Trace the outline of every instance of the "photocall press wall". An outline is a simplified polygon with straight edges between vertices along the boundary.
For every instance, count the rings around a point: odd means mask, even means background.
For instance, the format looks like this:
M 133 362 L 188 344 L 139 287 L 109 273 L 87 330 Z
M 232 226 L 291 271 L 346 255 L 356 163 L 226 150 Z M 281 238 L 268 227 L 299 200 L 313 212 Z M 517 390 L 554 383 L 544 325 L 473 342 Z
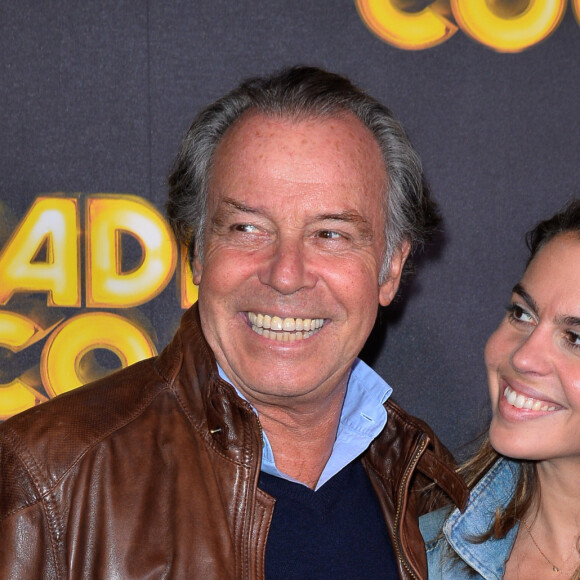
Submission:
M 182 249 L 176 245 L 163 214 L 167 176 L 179 143 L 198 110 L 246 78 L 294 64 L 314 64 L 345 75 L 395 111 L 421 155 L 426 177 L 444 217 L 442 233 L 419 261 L 416 276 L 403 287 L 396 303 L 382 312 L 362 356 L 393 386 L 395 399 L 409 411 L 427 420 L 459 456 L 487 423 L 488 409 L 483 347 L 500 319 L 525 262 L 524 232 L 580 193 L 580 60 L 580 0 L 261 0 L 104 0 L 93 2 L 21 0 L 0 6 L 0 420 L 160 351 L 173 335 L 182 312 L 197 299 Z

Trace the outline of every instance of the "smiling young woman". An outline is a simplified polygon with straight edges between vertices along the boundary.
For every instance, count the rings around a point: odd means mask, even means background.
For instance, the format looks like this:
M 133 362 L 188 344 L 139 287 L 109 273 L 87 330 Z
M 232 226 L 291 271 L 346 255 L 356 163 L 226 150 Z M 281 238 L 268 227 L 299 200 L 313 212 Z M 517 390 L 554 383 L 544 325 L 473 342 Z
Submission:
M 522 278 L 514 287 L 506 315 L 486 344 L 485 355 L 492 412 L 489 434 L 480 451 L 460 469 L 471 490 L 470 502 L 463 513 L 444 509 L 424 517 L 421 522 L 429 559 L 429 578 L 459 579 L 464 578 L 507 579 L 580 578 L 580 200 L 574 200 L 560 213 L 540 223 L 527 236 L 530 258 Z

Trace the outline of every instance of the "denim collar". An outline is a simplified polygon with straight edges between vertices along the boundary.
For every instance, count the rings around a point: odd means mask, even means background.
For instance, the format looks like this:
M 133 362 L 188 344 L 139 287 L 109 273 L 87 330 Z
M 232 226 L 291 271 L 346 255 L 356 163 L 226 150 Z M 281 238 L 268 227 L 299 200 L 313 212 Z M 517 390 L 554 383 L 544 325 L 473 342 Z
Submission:
M 497 507 L 506 508 L 514 495 L 519 475 L 519 467 L 517 462 L 501 457 L 472 490 L 468 504 L 463 514 L 457 509 L 453 511 L 444 524 L 443 530 L 448 542 L 460 557 L 483 577 L 495 580 L 502 580 L 505 570 L 505 564 L 508 559 L 518 531 L 517 523 L 502 540 L 493 538 L 481 543 L 475 543 L 469 540 L 488 531 L 492 525 Z

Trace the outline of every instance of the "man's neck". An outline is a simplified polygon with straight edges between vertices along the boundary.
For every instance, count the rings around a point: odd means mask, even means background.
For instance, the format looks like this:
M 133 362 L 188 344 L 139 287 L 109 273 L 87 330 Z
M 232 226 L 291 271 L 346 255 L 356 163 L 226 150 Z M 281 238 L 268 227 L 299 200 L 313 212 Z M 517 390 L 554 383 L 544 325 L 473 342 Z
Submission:
M 290 477 L 314 489 L 332 452 L 340 419 L 346 388 L 346 383 L 343 388 L 335 391 L 321 405 L 314 405 L 299 410 L 277 406 L 266 406 L 254 403 L 262 426 L 271 445 L 277 468 Z

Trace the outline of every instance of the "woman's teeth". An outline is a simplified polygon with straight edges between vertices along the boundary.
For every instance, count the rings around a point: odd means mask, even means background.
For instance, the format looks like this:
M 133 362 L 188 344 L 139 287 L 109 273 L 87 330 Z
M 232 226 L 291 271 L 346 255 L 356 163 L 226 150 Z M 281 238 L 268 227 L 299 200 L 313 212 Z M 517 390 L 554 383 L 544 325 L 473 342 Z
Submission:
M 527 397 L 520 393 L 519 394 L 507 385 L 504 391 L 504 396 L 509 404 L 517 408 L 535 411 L 555 411 L 557 407 L 533 398 Z
M 248 312 L 248 318 L 251 324 L 252 330 L 258 334 L 270 339 L 281 341 L 290 341 L 301 340 L 309 337 L 316 332 L 321 329 L 324 324 L 324 318 L 283 318 L 276 316 L 265 315 L 260 313 Z

